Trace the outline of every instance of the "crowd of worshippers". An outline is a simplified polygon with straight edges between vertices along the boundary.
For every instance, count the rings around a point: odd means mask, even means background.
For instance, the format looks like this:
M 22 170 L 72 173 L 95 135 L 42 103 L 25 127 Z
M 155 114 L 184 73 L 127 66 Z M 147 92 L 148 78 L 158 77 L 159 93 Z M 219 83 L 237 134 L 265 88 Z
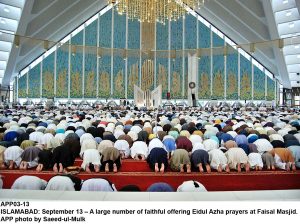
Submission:
M 60 174 L 62 175 L 57 175 L 51 178 L 48 182 L 41 178 L 34 176 L 25 175 L 20 177 L 16 179 L 10 189 L 17 190 L 43 190 L 66 191 L 91 191 L 110 192 L 114 192 L 118 191 L 115 185 L 108 180 L 101 178 L 93 178 L 82 180 L 79 177 L 67 174 Z M 175 192 L 173 191 L 182 192 L 207 192 L 206 188 L 200 182 L 192 180 L 188 180 L 190 181 L 185 181 L 175 189 L 167 183 L 161 182 L 154 183 L 149 186 L 145 191 L 152 192 Z M 118 190 L 121 191 L 129 191 L 134 192 L 143 191 L 136 185 L 125 185 Z M 2 189 L 3 182 L 0 177 L 0 189 Z
M 87 111 L 55 110 L 51 111 L 41 110 L 34 111 L 16 110 L 1 111 L 0 124 L 0 163 L 2 169 L 21 169 L 52 170 L 57 173 L 62 173 L 74 164 L 75 159 L 80 157 L 83 161 L 80 168 L 87 172 L 118 172 L 124 159 L 145 160 L 153 171 L 162 173 L 168 170 L 179 172 L 210 172 L 214 169 L 218 172 L 229 172 L 236 169 L 238 172 L 264 169 L 271 170 L 280 169 L 290 171 L 300 168 L 300 122 L 298 114 L 292 113 L 271 111 L 267 112 L 208 112 L 202 111 L 162 112 L 156 113 L 149 111 L 101 111 L 91 110 Z

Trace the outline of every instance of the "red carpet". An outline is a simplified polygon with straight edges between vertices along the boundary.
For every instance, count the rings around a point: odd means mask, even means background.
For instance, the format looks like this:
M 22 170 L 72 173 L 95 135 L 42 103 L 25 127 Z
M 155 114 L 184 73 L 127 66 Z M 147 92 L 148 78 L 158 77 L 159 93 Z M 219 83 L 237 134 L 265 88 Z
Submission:
M 200 182 L 210 191 L 230 191 L 253 190 L 272 190 L 295 189 L 300 189 L 300 171 L 293 172 L 279 171 L 259 171 L 257 172 L 253 171 L 249 173 L 242 172 L 242 173 L 233 172 L 229 174 L 213 172 L 210 174 L 202 174 L 198 173 L 184 174 L 173 172 L 167 172 L 163 174 L 151 172 L 146 162 L 140 161 L 127 160 L 123 161 L 121 171 L 115 174 L 113 173 L 94 173 L 90 174 L 82 172 L 77 176 L 83 180 L 96 177 L 108 179 L 116 185 L 117 189 L 129 184 L 134 184 L 138 186 L 143 190 L 146 190 L 152 183 L 159 182 L 165 182 L 171 185 L 175 190 L 183 181 L 190 180 L 196 180 Z M 10 188 L 15 179 L 23 175 L 34 175 L 44 179 L 48 180 L 56 174 L 51 171 L 45 171 L 38 173 L 34 170 L 20 171 L 22 170 L 1 170 L 0 174 L 5 177 L 3 179 L 4 184 L 3 188 Z M 77 165 L 79 165 L 80 161 L 77 161 Z
M 122 165 L 119 171 L 122 172 L 152 172 L 152 171 L 149 167 L 149 166 L 146 161 L 138 161 L 131 159 L 125 159 L 127 160 L 122 160 Z M 81 166 L 82 162 L 82 160 L 78 158 L 78 159 L 75 160 L 74 165 L 77 166 Z

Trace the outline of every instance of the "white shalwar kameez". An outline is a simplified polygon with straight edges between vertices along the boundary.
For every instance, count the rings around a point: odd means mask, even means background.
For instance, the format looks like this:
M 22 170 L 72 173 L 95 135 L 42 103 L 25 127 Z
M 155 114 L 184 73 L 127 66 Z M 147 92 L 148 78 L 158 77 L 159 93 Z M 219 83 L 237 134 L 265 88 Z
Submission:
M 230 148 L 225 154 L 227 158 L 230 169 L 237 169 L 237 166 L 240 162 L 240 164 L 244 164 L 248 162 L 248 157 L 247 155 L 242 148 Z
M 47 182 L 46 181 L 35 176 L 29 176 L 25 175 L 20 177 L 15 180 L 11 188 L 12 189 L 17 190 L 15 189 L 24 190 L 44 190 L 47 184 Z
M 227 162 L 227 158 L 223 152 L 219 149 L 214 149 L 208 152 L 209 156 L 209 159 L 211 168 L 212 168 L 217 170 L 220 164 L 223 170 L 227 169 L 226 168 Z
M 99 152 L 97 149 L 86 149 L 83 154 L 83 161 L 81 165 L 81 167 L 85 170 L 87 164 L 88 166 L 91 162 L 91 164 L 100 166 L 101 165 L 100 161 L 101 159 Z
M 110 184 L 107 180 L 99 178 L 93 178 L 91 179 L 85 180 L 82 185 L 81 190 L 82 191 L 95 191 L 108 192 L 112 192 L 117 191 L 113 183 L 111 186 Z
M 251 153 L 248 155 L 250 167 L 253 169 L 257 166 L 261 167 L 262 169 L 263 167 L 263 163 L 261 155 L 258 153 Z
M 19 167 L 19 166 L 21 162 L 21 155 L 23 151 L 23 149 L 22 149 L 18 146 L 10 146 L 12 147 L 8 147 L 4 152 L 4 156 L 5 162 L 8 166 L 9 165 L 9 161 L 14 161 L 18 167 Z
M 48 183 L 45 189 L 46 190 L 66 191 L 75 191 L 74 183 L 72 181 L 69 177 L 63 176 L 56 176 L 52 178 L 51 178 Z

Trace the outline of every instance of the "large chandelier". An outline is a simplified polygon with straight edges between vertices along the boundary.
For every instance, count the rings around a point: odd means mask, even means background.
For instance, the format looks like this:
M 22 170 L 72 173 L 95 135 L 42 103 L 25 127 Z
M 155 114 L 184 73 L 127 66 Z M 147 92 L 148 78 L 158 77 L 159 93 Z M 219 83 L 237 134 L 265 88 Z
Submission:
M 187 7 L 193 10 L 198 9 L 204 4 L 204 0 L 117 0 L 108 0 L 110 4 L 118 3 L 116 7 L 119 14 L 127 14 L 129 19 L 133 20 L 136 19 L 141 22 L 153 23 L 158 22 L 164 24 L 168 21 L 175 21 L 184 16 L 186 12 L 187 12 L 185 8 Z

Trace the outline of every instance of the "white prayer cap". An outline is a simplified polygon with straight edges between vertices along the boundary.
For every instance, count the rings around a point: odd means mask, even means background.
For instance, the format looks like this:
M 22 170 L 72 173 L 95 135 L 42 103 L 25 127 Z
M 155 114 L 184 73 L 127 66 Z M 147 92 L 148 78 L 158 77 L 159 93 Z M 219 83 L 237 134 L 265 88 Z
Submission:
M 278 134 L 282 135 L 280 136 L 286 136 L 284 135 L 288 134 L 288 130 L 286 129 L 280 129 L 282 130 L 278 130 Z
M 101 127 L 105 129 L 107 127 L 103 124 L 99 124 L 98 127 Z
M 129 131 L 128 134 L 134 142 L 135 141 L 139 138 L 138 137 L 137 133 L 133 131 Z
M 114 132 L 114 128 L 112 127 L 107 127 L 106 126 L 105 131 L 113 133 Z
M 157 126 L 153 128 L 153 133 L 155 134 L 160 131 L 163 131 L 163 128 L 161 126 Z
M 195 145 L 193 144 L 200 142 L 198 143 L 202 143 L 203 140 L 201 136 L 193 134 L 193 135 L 190 136 L 189 139 L 192 143 L 193 147 Z
M 181 184 L 177 189 L 177 192 L 207 192 L 206 188 L 200 183 L 196 181 L 192 181 L 193 180 L 189 181 L 186 181 Z
M 120 136 L 125 134 L 123 130 L 117 129 L 114 131 L 114 135 L 117 140 Z
M 174 127 L 177 129 L 178 129 L 179 133 L 181 131 L 182 127 L 180 124 L 176 124 Z
M 272 134 L 268 137 L 270 138 L 270 142 L 275 141 L 273 140 L 278 140 L 284 142 L 284 141 L 283 137 L 279 134 Z
M 143 130 L 138 126 L 136 125 L 134 126 L 132 126 L 130 130 L 136 132 L 137 134 L 141 131 Z
M 237 135 L 237 133 L 235 131 L 228 131 L 227 134 L 230 134 L 234 139 Z

